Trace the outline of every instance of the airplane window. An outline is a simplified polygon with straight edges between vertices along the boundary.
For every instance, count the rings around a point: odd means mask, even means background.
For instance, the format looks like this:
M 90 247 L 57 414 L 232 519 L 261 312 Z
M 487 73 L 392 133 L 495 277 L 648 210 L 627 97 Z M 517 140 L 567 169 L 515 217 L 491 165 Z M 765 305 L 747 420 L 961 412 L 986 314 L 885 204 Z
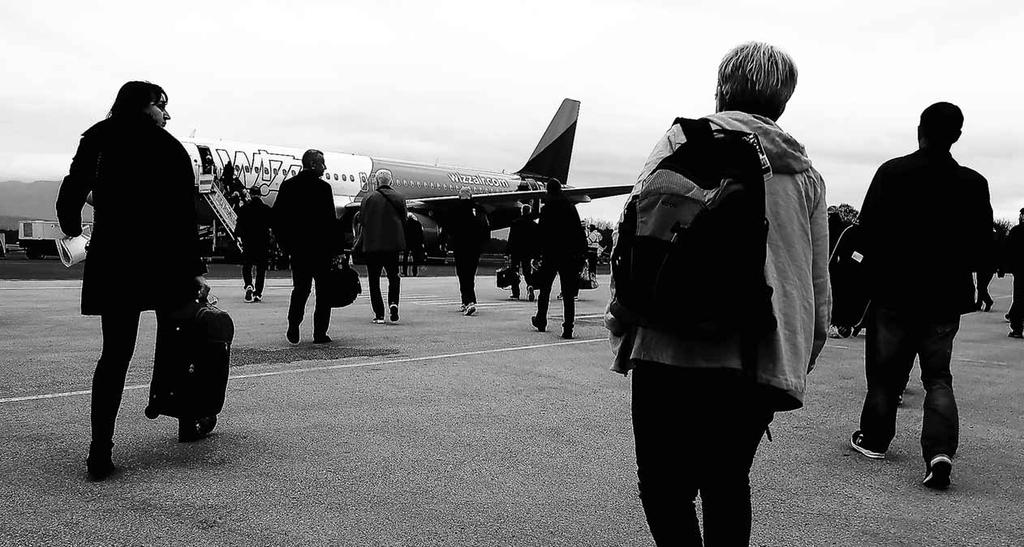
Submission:
M 335 173 L 333 176 L 333 178 L 335 181 L 339 180 L 338 174 Z
M 343 182 L 344 181 L 347 181 L 347 174 L 342 174 L 341 178 Z

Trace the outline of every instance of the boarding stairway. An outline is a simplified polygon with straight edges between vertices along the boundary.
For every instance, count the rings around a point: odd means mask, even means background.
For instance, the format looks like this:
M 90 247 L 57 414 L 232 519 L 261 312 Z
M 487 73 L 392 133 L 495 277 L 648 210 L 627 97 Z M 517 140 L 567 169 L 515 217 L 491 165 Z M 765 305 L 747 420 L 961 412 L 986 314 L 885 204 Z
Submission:
M 237 214 L 225 196 L 220 185 L 211 182 L 204 184 L 202 180 L 198 186 L 198 191 L 205 201 L 231 240 L 238 249 L 241 250 L 241 243 L 235 232 L 237 224 Z M 217 231 L 214 227 L 214 235 Z

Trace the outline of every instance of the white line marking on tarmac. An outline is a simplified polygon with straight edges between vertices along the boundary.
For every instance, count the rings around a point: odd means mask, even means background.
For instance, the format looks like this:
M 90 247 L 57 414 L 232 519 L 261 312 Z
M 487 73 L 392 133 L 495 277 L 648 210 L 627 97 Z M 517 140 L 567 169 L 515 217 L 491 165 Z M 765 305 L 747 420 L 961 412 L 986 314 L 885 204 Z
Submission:
M 606 338 L 599 338 L 572 341 L 501 348 L 455 353 L 355 363 L 288 369 L 249 374 L 230 375 L 229 380 L 247 379 L 296 374 L 320 371 L 406 363 L 413 362 L 432 361 L 442 359 L 518 351 L 522 351 L 552 347 L 583 344 L 606 341 Z M 0 404 L 49 399 L 91 394 L 91 390 L 76 391 L 6 398 L 0 398 Z M 148 384 L 142 385 L 130 385 L 124 387 L 125 391 L 149 388 Z

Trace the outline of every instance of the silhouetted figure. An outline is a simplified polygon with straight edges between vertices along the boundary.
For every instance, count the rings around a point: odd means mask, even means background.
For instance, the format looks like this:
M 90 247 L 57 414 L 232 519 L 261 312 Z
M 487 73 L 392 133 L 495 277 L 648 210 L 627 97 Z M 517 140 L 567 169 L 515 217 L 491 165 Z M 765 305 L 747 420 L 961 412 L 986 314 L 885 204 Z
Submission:
M 194 177 L 190 157 L 179 141 L 163 129 L 170 117 L 166 109 L 167 95 L 160 86 L 147 82 L 132 81 L 122 85 L 107 118 L 84 132 L 68 174 L 63 180 L 55 203 L 61 230 L 71 238 L 82 232 L 81 211 L 90 192 L 94 195 L 95 220 L 83 277 L 81 310 L 84 315 L 100 315 L 102 330 L 102 352 L 93 377 L 91 410 L 92 436 L 87 466 L 91 478 L 101 481 L 115 470 L 111 457 L 114 429 L 129 364 L 134 352 L 141 311 L 156 310 L 157 330 L 154 370 L 166 366 L 176 353 L 167 344 L 168 314 L 210 291 L 203 276 L 207 270 L 200 254 L 194 198 Z M 180 431 L 196 431 L 196 423 L 201 417 L 180 418 Z
M 552 180 L 547 183 L 547 192 L 540 213 L 537 232 L 540 243 L 540 267 L 536 273 L 538 295 L 536 316 L 531 318 L 531 324 L 540 331 L 546 330 L 548 305 L 555 276 L 559 278 L 563 300 L 562 338 L 569 339 L 573 337 L 575 298 L 578 293 L 580 272 L 588 251 L 587 240 L 576 207 L 563 195 L 560 181 Z
M 405 226 L 405 231 L 406 247 L 403 253 L 402 268 L 402 276 L 407 276 L 411 267 L 412 277 L 418 276 L 418 267 L 425 262 L 423 227 L 416 214 L 410 212 L 407 216 Z
M 960 325 L 960 315 L 975 310 L 973 271 L 977 271 L 984 249 L 990 240 L 993 220 L 987 181 L 975 171 L 957 164 L 949 152 L 952 145 L 960 138 L 964 117 L 959 107 L 942 101 L 923 110 L 918 129 L 919 151 L 883 163 L 869 186 L 859 218 L 864 237 L 864 261 L 868 272 L 871 303 L 866 321 L 867 334 L 865 366 L 868 389 L 860 420 L 860 429 L 852 434 L 851 446 L 869 458 L 882 459 L 895 434 L 898 401 L 917 356 L 920 360 L 922 382 L 926 391 L 921 446 L 926 469 L 924 485 L 940 489 L 947 488 L 959 440 L 958 413 L 953 390 L 950 364 L 954 339 Z
M 303 154 L 301 171 L 296 175 L 282 182 L 273 208 L 274 226 L 280 248 L 290 256 L 293 286 L 288 313 L 288 326 L 286 337 L 291 344 L 299 343 L 299 327 L 303 319 L 305 306 L 314 282 L 316 283 L 316 302 L 313 317 L 313 343 L 327 343 L 331 341 L 327 333 L 329 327 L 331 311 L 328 300 L 328 276 L 335 250 L 332 236 L 338 227 L 331 185 L 321 178 L 326 168 L 323 153 L 317 150 L 310 149 Z
M 1024 338 L 1024 208 L 1021 208 L 1018 225 L 1013 227 L 1007 235 L 1003 245 L 1003 266 L 1000 273 L 1002 277 L 1006 272 L 1013 274 L 1012 302 L 1006 317 L 1010 322 L 1010 329 L 1009 336 L 1013 338 Z M 1022 280 L 1018 282 L 1017 275 L 1022 276 Z
M 388 308 L 391 322 L 397 322 L 399 317 L 400 280 L 399 271 L 399 254 L 406 248 L 405 233 L 405 225 L 407 214 L 405 197 L 391 187 L 392 173 L 384 168 L 375 173 L 376 190 L 368 193 L 360 206 L 361 240 L 367 266 L 372 308 L 374 315 L 373 323 L 384 323 L 385 308 L 380 287 L 380 274 L 385 271 L 388 279 Z
M 470 188 L 464 186 L 459 193 L 459 200 L 452 210 L 448 230 L 450 247 L 453 251 L 462 304 L 461 310 L 465 315 L 470 316 L 476 314 L 475 275 L 478 267 L 483 245 L 489 240 L 490 234 L 489 224 L 485 212 L 474 203 Z
M 520 217 L 513 221 L 510 226 L 506 248 L 506 252 L 512 268 L 519 272 L 527 287 L 528 300 L 533 301 L 535 297 L 533 282 L 532 261 L 539 257 L 539 242 L 538 225 L 532 214 L 532 208 L 528 205 L 522 205 Z M 520 298 L 520 284 L 517 280 L 511 287 L 511 299 L 516 300 Z
M 244 287 L 244 301 L 249 302 L 261 302 L 269 250 L 271 241 L 272 209 L 262 201 L 259 189 L 255 187 L 250 190 L 250 200 L 238 210 L 236 233 L 242 244 L 242 271 Z M 253 273 L 255 269 L 255 286 L 253 282 Z

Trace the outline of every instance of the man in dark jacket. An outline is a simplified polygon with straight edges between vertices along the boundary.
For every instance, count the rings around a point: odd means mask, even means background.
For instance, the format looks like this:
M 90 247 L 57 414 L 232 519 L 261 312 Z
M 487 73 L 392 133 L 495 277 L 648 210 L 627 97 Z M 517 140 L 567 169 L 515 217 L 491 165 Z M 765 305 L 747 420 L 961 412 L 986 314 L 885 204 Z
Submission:
M 316 302 L 313 318 L 313 343 L 327 343 L 331 341 L 327 333 L 330 321 L 331 309 L 328 302 L 328 275 L 335 249 L 329 242 L 336 230 L 337 219 L 330 184 L 321 178 L 325 170 L 325 160 L 322 152 L 310 149 L 303 154 L 301 171 L 295 176 L 282 182 L 273 209 L 274 227 L 280 247 L 291 259 L 293 286 L 288 314 L 288 328 L 286 336 L 291 344 L 299 343 L 299 326 L 303 319 L 304 311 L 314 280 L 316 284 Z
M 512 222 L 509 231 L 506 252 L 511 263 L 511 267 L 519 271 L 526 282 L 529 300 L 533 301 L 535 297 L 533 284 L 532 260 L 538 256 L 537 247 L 538 241 L 538 226 L 531 213 L 531 206 L 523 205 L 520 217 Z M 519 281 L 517 280 L 512 286 L 510 299 L 517 301 L 520 297 Z
M 958 413 L 953 390 L 950 363 L 954 339 L 960 325 L 960 315 L 975 310 L 972 270 L 976 272 L 992 228 L 992 212 L 987 181 L 975 171 L 957 164 L 949 150 L 959 138 L 964 119 L 960 108 L 942 101 L 923 110 L 918 129 L 919 150 L 910 155 L 888 161 L 880 167 L 870 185 L 859 217 L 864 236 L 864 254 L 872 303 L 867 320 L 866 367 L 867 391 L 859 426 L 850 439 L 853 448 L 868 458 L 882 459 L 895 433 L 898 400 L 917 355 L 920 359 L 921 375 L 926 392 L 921 442 L 926 469 L 924 485 L 942 490 L 948 486 L 958 442 Z
M 238 210 L 236 229 L 236 235 L 242 243 L 242 256 L 243 260 L 242 271 L 245 295 L 243 299 L 247 302 L 260 302 L 262 298 L 270 239 L 272 209 L 261 200 L 260 191 L 256 186 L 250 189 L 250 200 Z M 255 269 L 255 288 L 253 284 L 253 269 Z
M 467 317 L 476 314 L 475 277 L 484 243 L 488 241 L 490 234 L 489 224 L 485 212 L 473 202 L 471 188 L 464 187 L 459 190 L 459 200 L 453 209 L 448 226 L 449 246 L 453 251 L 462 304 L 461 310 Z
M 538 331 L 545 332 L 547 321 L 546 316 L 553 282 L 557 274 L 560 281 L 563 299 L 564 320 L 562 326 L 562 338 L 569 339 L 573 337 L 575 298 L 578 292 L 579 276 L 587 250 L 587 239 L 578 213 L 574 205 L 568 201 L 562 192 L 561 183 L 555 179 L 547 183 L 547 194 L 541 209 L 537 233 L 540 242 L 541 265 L 536 274 L 539 291 L 537 315 L 531 318 L 531 322 Z
M 359 212 L 362 229 L 362 246 L 367 266 L 372 308 L 374 313 L 373 324 L 384 324 L 384 306 L 380 286 L 380 277 L 382 270 L 387 274 L 389 286 L 388 303 L 391 323 L 399 321 L 400 279 L 398 265 L 400 252 L 406 248 L 405 235 L 405 223 L 407 212 L 405 197 L 391 187 L 392 173 L 385 169 L 379 169 L 375 176 L 377 188 L 363 199 Z
M 1024 338 L 1024 208 L 1020 209 L 1019 224 L 1011 229 L 1007 235 L 1003 247 L 1003 266 L 1000 270 L 1000 277 L 1008 272 L 1014 275 L 1011 306 L 1006 316 L 1010 323 L 1010 331 L 1008 336 L 1014 338 Z M 1022 281 L 1018 283 L 1017 276 L 1022 275 Z

